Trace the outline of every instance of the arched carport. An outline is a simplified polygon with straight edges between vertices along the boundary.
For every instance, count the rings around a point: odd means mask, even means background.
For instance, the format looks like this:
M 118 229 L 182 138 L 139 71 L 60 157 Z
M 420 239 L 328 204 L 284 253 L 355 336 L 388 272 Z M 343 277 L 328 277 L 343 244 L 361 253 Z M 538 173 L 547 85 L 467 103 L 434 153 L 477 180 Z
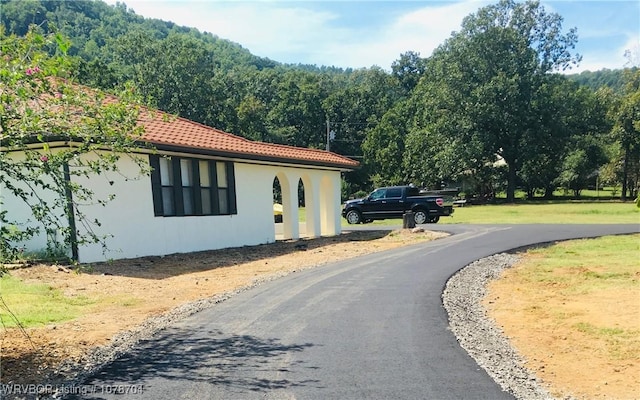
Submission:
M 284 167 L 275 172 L 274 178 L 278 179 L 282 193 L 283 216 L 281 233 L 279 239 L 298 239 L 303 236 L 312 238 L 316 237 L 336 235 L 341 233 L 340 212 L 340 173 L 336 171 L 327 171 Z M 304 186 L 304 202 L 306 210 L 306 223 L 301 227 L 298 218 L 300 200 L 298 196 L 298 184 L 300 180 Z

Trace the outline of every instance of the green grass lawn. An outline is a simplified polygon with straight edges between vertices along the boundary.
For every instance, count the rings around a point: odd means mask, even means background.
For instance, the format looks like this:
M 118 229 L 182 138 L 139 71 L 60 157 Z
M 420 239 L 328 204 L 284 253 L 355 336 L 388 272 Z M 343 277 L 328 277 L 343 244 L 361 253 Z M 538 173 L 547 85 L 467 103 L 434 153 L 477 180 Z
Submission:
M 502 273 L 500 278 L 489 283 L 488 294 L 483 303 L 487 307 L 489 316 L 501 327 L 510 341 L 527 361 L 528 367 L 540 375 L 555 398 L 637 398 L 638 356 L 640 352 L 640 304 L 638 295 L 640 288 L 640 266 L 638 259 L 640 248 L 640 234 L 632 234 L 566 241 L 526 250 L 517 264 Z M 587 366 L 598 373 L 581 375 Z
M 488 205 L 456 208 L 453 217 L 440 219 L 442 223 L 481 223 L 485 224 L 492 223 L 508 224 L 529 223 L 562 223 L 581 224 L 604 223 L 640 223 L 640 209 L 632 203 L 606 202 L 564 202 L 540 204 L 538 203 L 518 204 Z
M 18 316 L 23 327 L 36 326 L 73 319 L 81 314 L 92 301 L 83 297 L 67 297 L 61 291 L 44 284 L 27 284 L 9 274 L 5 274 L 0 279 L 0 292 L 3 301 L 0 305 L 0 319 L 4 327 L 16 327 L 16 321 L 14 316 Z
M 624 203 L 618 202 L 565 202 L 528 203 L 487 205 L 456 207 L 452 217 L 441 217 L 439 223 L 450 224 L 523 224 L 534 223 L 571 224 L 589 224 L 600 223 L 607 224 L 640 223 L 640 209 L 631 202 Z M 394 219 L 373 222 L 374 225 L 402 225 L 402 219 Z M 343 218 L 343 226 L 349 226 Z
M 620 197 L 620 187 L 615 188 L 613 187 L 604 187 L 598 190 L 592 189 L 585 189 L 581 191 L 579 200 L 587 201 L 594 200 L 618 200 Z M 558 189 L 553 192 L 553 198 L 557 200 L 562 199 L 566 200 L 569 199 L 573 199 L 573 191 L 560 189 Z M 527 200 L 527 193 L 521 190 L 516 190 L 514 194 L 516 199 L 523 200 Z M 500 200 L 506 200 L 506 192 L 497 192 L 496 197 Z M 537 193 L 536 201 L 541 200 L 544 193 Z
M 530 283 L 541 283 L 554 282 L 562 285 L 567 291 L 566 295 L 573 295 L 577 293 L 586 293 L 606 287 L 615 287 L 621 289 L 639 287 L 640 282 L 636 277 L 640 270 L 640 266 L 637 261 L 640 253 L 640 234 L 633 235 L 619 235 L 588 239 L 582 239 L 570 241 L 548 247 L 531 249 L 526 252 L 534 256 L 527 264 L 523 274 Z

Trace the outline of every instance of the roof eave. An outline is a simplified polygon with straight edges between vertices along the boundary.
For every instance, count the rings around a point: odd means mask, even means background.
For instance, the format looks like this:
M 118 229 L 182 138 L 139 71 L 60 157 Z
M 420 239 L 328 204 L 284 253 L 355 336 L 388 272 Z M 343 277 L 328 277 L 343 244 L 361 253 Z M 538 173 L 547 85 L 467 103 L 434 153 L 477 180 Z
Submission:
M 359 163 L 352 165 L 345 163 L 337 163 L 324 161 L 282 157 L 236 152 L 191 147 L 153 143 L 152 144 L 158 151 L 184 153 L 185 154 L 211 156 L 237 159 L 249 161 L 256 161 L 288 164 L 321 167 L 336 169 L 343 171 L 353 171 L 360 167 Z

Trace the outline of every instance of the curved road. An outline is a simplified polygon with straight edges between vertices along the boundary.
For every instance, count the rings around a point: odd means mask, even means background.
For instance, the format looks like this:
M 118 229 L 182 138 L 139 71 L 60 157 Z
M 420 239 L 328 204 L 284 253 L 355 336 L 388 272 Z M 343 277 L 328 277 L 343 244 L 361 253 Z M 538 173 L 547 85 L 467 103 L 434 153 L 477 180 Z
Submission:
M 574 238 L 640 232 L 640 224 L 623 225 L 441 225 L 428 227 L 454 233 L 447 238 L 327 265 L 297 273 L 266 283 L 179 322 L 108 366 L 87 381 L 85 385 L 141 385 L 143 392 L 124 396 L 110 394 L 114 389 L 102 389 L 82 398 L 190 399 L 511 399 L 511 395 L 504 392 L 465 352 L 448 329 L 447 316 L 441 304 L 441 292 L 448 278 L 459 269 L 480 258 L 508 250 L 537 243 Z M 133 389 L 127 386 L 113 386 L 120 390 Z

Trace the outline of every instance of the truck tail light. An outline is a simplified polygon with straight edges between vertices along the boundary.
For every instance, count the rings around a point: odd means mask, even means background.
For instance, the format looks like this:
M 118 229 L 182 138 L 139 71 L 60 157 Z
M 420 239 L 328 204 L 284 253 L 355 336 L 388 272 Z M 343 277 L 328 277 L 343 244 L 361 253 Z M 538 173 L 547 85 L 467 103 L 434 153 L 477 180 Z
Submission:
M 444 202 L 442 198 L 437 198 L 436 200 L 436 204 L 441 207 L 443 206 Z

